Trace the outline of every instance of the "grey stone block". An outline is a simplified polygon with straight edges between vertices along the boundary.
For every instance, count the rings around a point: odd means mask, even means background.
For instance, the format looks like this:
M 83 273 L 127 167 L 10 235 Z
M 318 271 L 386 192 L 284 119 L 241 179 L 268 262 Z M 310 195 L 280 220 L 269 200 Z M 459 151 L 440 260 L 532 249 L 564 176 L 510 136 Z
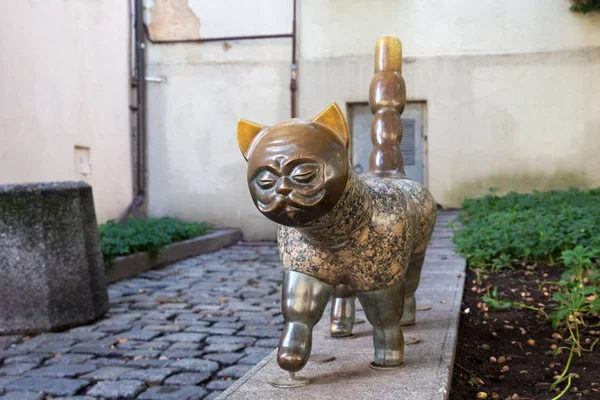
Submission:
M 263 347 L 267 348 L 272 349 L 278 346 L 279 343 L 279 339 L 261 339 L 256 342 L 255 346 L 259 347 Z
M 100 357 L 118 357 L 123 355 L 125 351 L 120 349 L 110 348 L 95 344 L 90 345 L 90 344 L 83 343 L 76 346 L 72 349 L 72 353 L 85 354 L 91 354 Z
M 175 334 L 170 334 L 160 338 L 159 340 L 163 341 L 174 342 L 200 342 L 209 335 L 206 334 L 196 333 L 173 333 Z
M 210 394 L 203 398 L 203 400 L 215 400 L 219 397 L 222 392 L 222 391 L 218 390 L 220 391 L 214 391 L 210 393 Z
M 37 363 L 38 365 L 50 357 L 48 355 L 38 354 L 25 354 L 21 355 L 7 358 L 4 361 L 4 365 L 12 364 L 17 363 Z
M 122 334 L 118 335 L 119 337 L 124 339 L 131 340 L 148 341 L 160 336 L 162 332 L 150 330 L 135 330 L 137 331 L 132 331 Z
M 213 335 L 234 335 L 239 329 L 223 328 L 214 327 L 200 326 L 193 326 L 189 327 L 185 329 L 185 332 L 201 333 L 205 333 Z
M 169 350 L 198 350 L 200 347 L 199 343 L 189 342 L 177 342 L 170 345 Z
M 203 349 L 205 353 L 231 352 L 235 352 L 238 351 L 242 349 L 247 345 L 244 344 L 211 344 Z
M 198 400 L 203 398 L 208 393 L 206 389 L 196 386 L 185 386 L 181 387 L 177 386 L 158 386 L 149 389 L 138 397 L 139 400 Z
M 186 386 L 191 385 L 197 385 L 210 379 L 212 375 L 210 372 L 194 373 L 188 373 L 184 372 L 172 376 L 166 379 L 165 384 L 168 385 Z
M 116 382 L 99 382 L 88 391 L 87 395 L 108 399 L 130 399 L 134 397 L 144 390 L 145 386 L 142 381 L 132 380 L 123 380 Z
M 0 334 L 15 333 L 33 333 L 61 329 L 86 323 L 97 319 L 108 310 L 108 300 L 105 277 L 91 187 L 83 182 L 63 182 L 19 185 L 0 185 L 0 249 L 0 275 L 2 279 L 0 286 L 0 298 L 4 299 L 0 310 Z
M 240 317 L 236 316 L 206 316 L 208 317 L 204 317 L 204 320 L 211 322 L 235 322 L 239 321 Z
M 137 359 L 139 360 L 134 360 L 127 362 L 127 366 L 137 367 L 144 368 L 162 368 L 166 367 L 174 361 L 172 360 L 168 360 L 162 359 L 158 360 L 154 359 Z
M 182 359 L 174 362 L 169 365 L 170 369 L 171 368 L 188 371 L 199 372 L 213 372 L 219 370 L 219 364 L 213 361 L 197 359 Z
M 148 369 L 140 370 L 136 370 L 127 372 L 122 375 L 121 379 L 131 379 L 140 380 L 144 382 L 150 386 L 160 385 L 164 380 L 175 372 L 175 370 L 166 368 L 150 368 Z
M 129 351 L 124 354 L 125 357 L 134 359 L 139 357 L 146 358 L 156 358 L 160 355 L 161 351 L 159 350 L 152 350 L 144 349 L 142 350 L 133 350 Z
M 95 371 L 82 376 L 81 379 L 87 379 L 99 381 L 100 380 L 115 380 L 120 379 L 123 375 L 137 369 L 130 367 L 122 367 L 118 366 L 116 367 L 107 367 L 101 368 Z
M 8 384 L 20 378 L 16 377 L 0 377 L 0 394 L 3 392 Z
M 27 378 L 23 378 L 10 383 L 6 387 L 7 391 L 26 391 L 43 392 L 46 394 L 54 396 L 71 396 L 90 383 L 87 380 L 55 378 L 45 378 L 29 377 Z
M 243 330 L 238 332 L 237 335 L 240 336 L 248 336 L 264 338 L 280 338 L 281 332 L 277 326 L 263 327 L 248 326 Z
M 125 324 L 120 324 L 118 325 L 114 325 L 100 326 L 98 329 L 99 331 L 111 334 L 117 334 L 129 331 L 132 328 L 131 325 Z
M 95 365 L 99 367 L 120 366 L 122 366 L 126 364 L 126 360 L 121 359 L 117 358 L 111 358 L 99 357 L 101 358 L 90 359 L 87 363 Z
M 170 360 L 189 358 L 198 358 L 202 356 L 203 354 L 203 351 L 186 350 L 167 350 L 162 353 L 161 358 L 172 359 Z
M 9 335 L 11 336 L 6 335 L 8 336 L 0 336 L 0 350 L 6 349 L 7 348 L 12 345 L 21 341 L 23 336 L 19 335 Z
M 271 349 L 265 353 L 266 354 L 258 352 L 246 355 L 245 357 L 241 358 L 238 362 L 238 364 L 249 365 L 253 366 L 257 364 L 261 361 L 271 353 Z
M 158 332 L 175 333 L 180 332 L 183 328 L 181 325 L 148 325 L 143 328 L 145 330 L 160 331 Z
M 62 355 L 51 358 L 44 363 L 45 366 L 64 364 L 68 364 L 70 365 L 77 364 L 81 364 L 85 363 L 94 356 L 87 354 L 62 354 Z
M 84 374 L 89 373 L 93 371 L 97 368 L 95 365 L 55 365 L 32 370 L 26 373 L 26 376 L 39 377 L 71 378 L 77 377 Z
M 213 325 L 214 328 L 223 328 L 234 329 L 238 330 L 244 327 L 246 325 L 242 322 L 218 322 Z
M 236 365 L 226 368 L 218 373 L 217 376 L 222 377 L 240 378 L 254 366 L 251 365 Z
M 245 355 L 241 353 L 211 353 L 204 356 L 207 360 L 216 361 L 225 366 L 234 364 Z
M 213 390 L 224 390 L 230 387 L 234 382 L 233 380 L 215 380 L 210 382 L 207 386 L 208 389 Z
M 15 392 L 9 392 L 2 396 L 2 400 L 42 400 L 43 398 L 42 394 L 34 392 L 13 391 Z
M 256 340 L 255 338 L 249 337 L 225 336 L 212 336 L 206 339 L 206 343 L 211 345 L 216 344 L 234 344 L 253 345 Z
M 38 363 L 17 363 L 13 364 L 10 364 L 0 368 L 0 376 L 16 376 L 21 375 L 26 372 L 36 367 L 37 367 Z
M 97 400 L 97 398 L 96 397 L 86 396 L 70 396 L 68 397 L 54 397 L 53 400 Z

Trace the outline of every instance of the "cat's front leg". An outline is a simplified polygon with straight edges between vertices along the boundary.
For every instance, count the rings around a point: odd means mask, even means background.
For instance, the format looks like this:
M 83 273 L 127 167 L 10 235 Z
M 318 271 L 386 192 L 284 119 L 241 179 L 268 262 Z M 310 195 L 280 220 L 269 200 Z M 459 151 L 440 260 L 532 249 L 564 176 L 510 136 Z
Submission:
M 333 294 L 330 319 L 330 333 L 332 337 L 346 337 L 351 336 L 355 320 L 355 304 L 356 296 L 354 290 L 348 285 L 341 284 L 335 287 Z
M 280 339 L 277 360 L 280 367 L 289 372 L 297 372 L 305 366 L 310 356 L 312 345 L 312 330 L 322 316 L 328 301 L 333 291 L 333 287 L 309 275 L 293 271 L 285 271 L 282 292 L 282 313 L 285 321 L 285 325 Z
M 392 368 L 402 365 L 404 352 L 404 338 L 401 324 L 401 320 L 404 308 L 403 308 L 405 288 L 405 282 L 402 281 L 394 286 L 384 289 L 358 293 L 358 298 L 364 310 L 366 318 L 373 327 L 374 358 L 373 367 L 378 368 Z

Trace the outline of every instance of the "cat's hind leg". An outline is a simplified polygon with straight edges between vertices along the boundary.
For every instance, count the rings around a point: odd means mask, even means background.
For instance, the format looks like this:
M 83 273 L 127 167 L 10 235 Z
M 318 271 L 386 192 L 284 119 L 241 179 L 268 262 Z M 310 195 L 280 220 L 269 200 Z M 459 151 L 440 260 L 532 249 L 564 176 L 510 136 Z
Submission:
M 322 316 L 328 301 L 333 291 L 333 287 L 309 275 L 293 271 L 285 271 L 282 292 L 282 312 L 285 322 L 284 329 L 280 338 L 277 361 L 281 368 L 292 373 L 298 372 L 305 366 L 310 356 L 312 345 L 312 332 L 313 328 Z
M 358 293 L 358 298 L 364 310 L 367 319 L 373 327 L 374 361 L 372 365 L 376 368 L 390 368 L 402 365 L 404 352 L 404 338 L 401 324 L 401 320 L 404 307 L 405 282 L 403 281 L 394 286 L 384 289 L 373 291 Z
M 421 254 L 417 255 L 412 255 L 409 264 L 405 278 L 406 280 L 406 287 L 404 305 L 404 310 L 401 323 L 404 326 L 414 325 L 416 322 L 416 302 L 415 293 L 419 285 L 421 273 L 424 261 L 425 254 Z
M 353 289 L 348 285 L 343 284 L 335 287 L 333 293 L 330 318 L 330 333 L 332 337 L 346 337 L 351 336 L 355 320 L 355 304 L 356 296 Z

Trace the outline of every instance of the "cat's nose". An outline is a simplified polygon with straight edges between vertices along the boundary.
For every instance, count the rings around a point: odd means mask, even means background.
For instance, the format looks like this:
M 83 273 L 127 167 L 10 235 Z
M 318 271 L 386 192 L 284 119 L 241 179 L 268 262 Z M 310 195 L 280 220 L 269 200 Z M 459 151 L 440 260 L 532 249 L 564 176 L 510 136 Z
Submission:
M 284 177 L 281 183 L 277 189 L 277 193 L 283 195 L 283 196 L 287 196 L 292 190 L 292 187 L 291 187 L 288 179 Z

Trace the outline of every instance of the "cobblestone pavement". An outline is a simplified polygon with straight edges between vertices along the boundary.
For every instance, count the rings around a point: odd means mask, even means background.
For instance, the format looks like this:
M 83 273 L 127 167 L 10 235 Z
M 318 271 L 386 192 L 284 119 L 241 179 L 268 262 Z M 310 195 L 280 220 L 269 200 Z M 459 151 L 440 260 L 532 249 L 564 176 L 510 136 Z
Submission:
M 182 261 L 162 269 L 144 273 L 133 279 L 119 282 L 109 287 L 111 308 L 104 318 L 91 325 L 75 328 L 65 332 L 44 334 L 32 337 L 0 336 L 0 400 L 59 399 L 91 399 L 95 398 L 157 400 L 213 399 L 273 350 L 276 346 L 283 324 L 280 308 L 280 288 L 282 273 L 276 245 L 267 243 L 258 244 L 242 243 L 217 252 Z

